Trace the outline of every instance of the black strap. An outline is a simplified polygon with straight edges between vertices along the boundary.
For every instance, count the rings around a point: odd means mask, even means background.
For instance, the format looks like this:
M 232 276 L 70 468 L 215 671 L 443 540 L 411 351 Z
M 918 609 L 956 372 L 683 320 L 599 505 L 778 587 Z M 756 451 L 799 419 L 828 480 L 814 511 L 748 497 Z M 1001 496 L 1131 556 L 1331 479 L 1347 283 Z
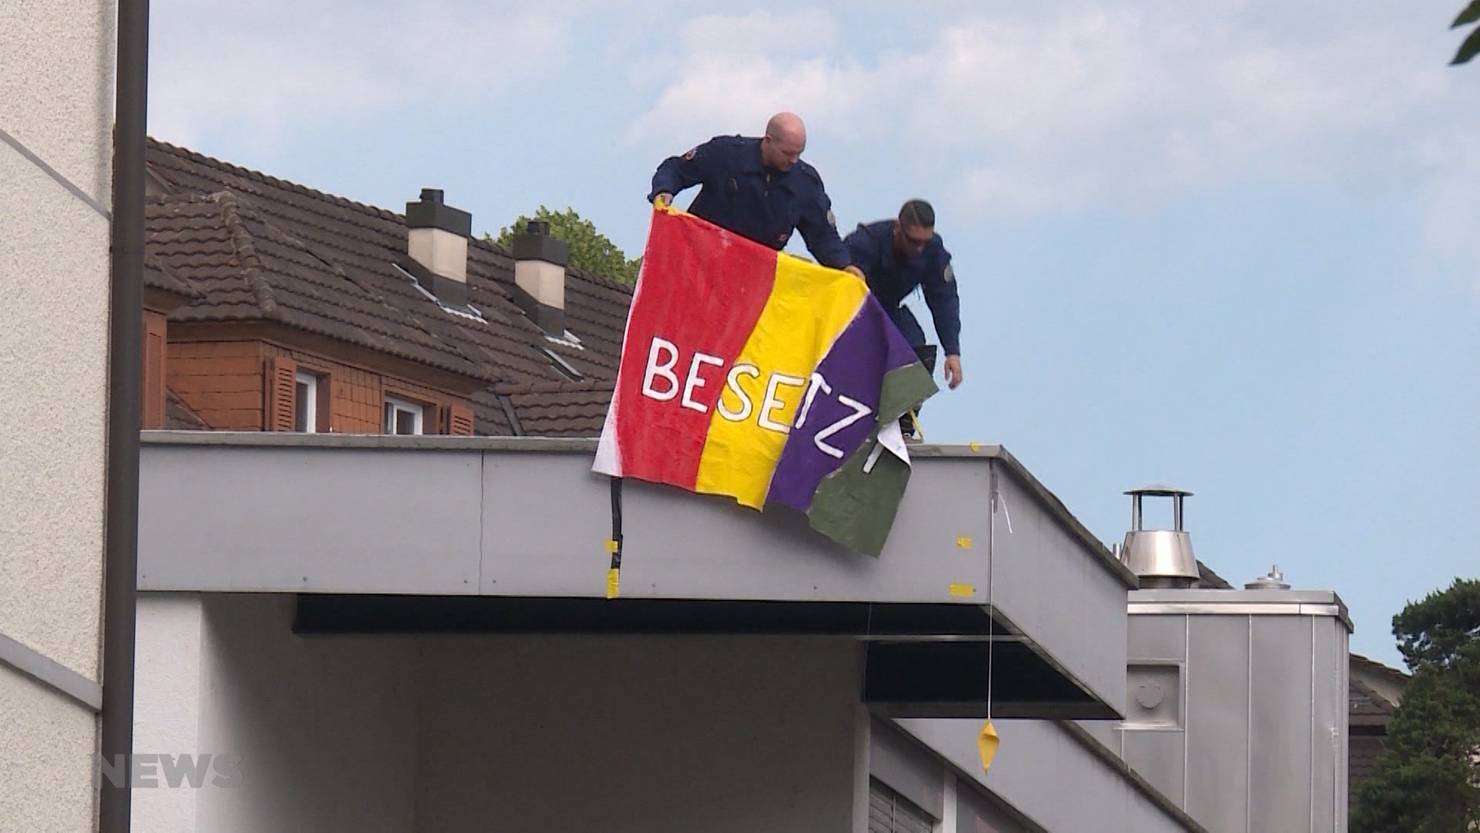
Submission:
M 610 480 L 610 487 L 612 522 L 611 538 L 613 545 L 610 565 L 610 569 L 619 570 L 621 565 L 623 543 L 622 526 L 622 488 L 623 478 L 613 476 Z

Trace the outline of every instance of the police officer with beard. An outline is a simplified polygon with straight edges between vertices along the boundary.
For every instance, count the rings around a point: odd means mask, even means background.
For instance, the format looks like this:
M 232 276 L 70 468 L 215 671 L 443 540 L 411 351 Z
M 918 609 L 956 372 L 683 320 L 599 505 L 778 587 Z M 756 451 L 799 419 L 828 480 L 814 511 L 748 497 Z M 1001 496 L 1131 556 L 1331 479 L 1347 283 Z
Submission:
M 930 370 L 935 370 L 934 349 L 928 345 L 921 325 L 902 302 L 917 289 L 922 292 L 946 357 L 944 369 L 945 379 L 951 389 L 958 387 L 964 379 L 960 357 L 960 302 L 950 254 L 939 235 L 934 232 L 935 214 L 932 206 L 924 200 L 914 199 L 905 202 L 896 219 L 860 224 L 845 240 L 851 262 L 860 267 L 870 288 L 895 324 Z M 902 423 L 906 434 L 913 433 L 913 422 L 907 418 Z

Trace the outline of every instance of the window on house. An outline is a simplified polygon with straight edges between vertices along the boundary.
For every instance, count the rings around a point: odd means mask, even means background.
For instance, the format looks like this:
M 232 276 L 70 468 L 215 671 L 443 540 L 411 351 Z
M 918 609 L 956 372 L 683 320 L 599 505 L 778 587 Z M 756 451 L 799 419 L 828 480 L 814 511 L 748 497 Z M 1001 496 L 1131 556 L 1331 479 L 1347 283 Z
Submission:
M 319 421 L 320 377 L 308 371 L 298 370 L 295 374 L 295 395 L 294 432 L 316 433 L 319 429 Z
M 426 406 L 391 396 L 387 396 L 384 405 L 384 434 L 417 435 L 422 434 Z
M 930 833 L 934 828 L 934 818 L 876 778 L 870 778 L 869 811 L 869 833 Z

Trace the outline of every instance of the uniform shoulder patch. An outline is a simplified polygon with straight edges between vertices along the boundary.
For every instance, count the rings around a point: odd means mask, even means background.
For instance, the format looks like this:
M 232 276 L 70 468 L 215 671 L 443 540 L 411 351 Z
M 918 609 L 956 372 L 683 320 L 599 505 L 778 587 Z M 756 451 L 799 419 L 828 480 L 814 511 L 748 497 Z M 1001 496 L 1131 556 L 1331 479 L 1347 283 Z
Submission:
M 829 225 L 836 229 L 837 223 L 836 217 L 833 211 L 829 209 L 826 214 L 826 218 Z
M 944 282 L 949 283 L 954 281 L 954 277 L 953 265 L 948 262 L 945 267 L 943 274 Z

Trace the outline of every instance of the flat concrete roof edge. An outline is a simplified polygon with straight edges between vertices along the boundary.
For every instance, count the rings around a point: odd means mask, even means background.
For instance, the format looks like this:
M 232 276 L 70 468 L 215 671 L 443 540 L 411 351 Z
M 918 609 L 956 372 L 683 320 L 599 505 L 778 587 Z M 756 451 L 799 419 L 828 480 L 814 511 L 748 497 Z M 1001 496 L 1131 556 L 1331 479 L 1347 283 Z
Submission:
M 1003 447 L 992 445 L 990 454 L 1001 462 L 1038 501 L 1055 518 L 1088 549 L 1097 562 L 1120 580 L 1128 589 L 1133 590 L 1139 587 L 1139 579 L 1131 570 L 1111 554 L 1104 544 L 1079 521 L 1057 496 L 1032 474 L 1019 460 Z M 987 446 L 982 446 L 982 453 L 987 453 Z M 970 447 L 961 447 L 967 449 L 970 454 Z
M 595 454 L 597 439 L 522 437 L 505 437 L 315 433 L 198 431 L 142 431 L 140 440 L 144 446 L 163 446 L 423 450 L 474 452 L 573 453 Z M 1027 468 L 1000 444 L 973 443 L 969 444 L 919 444 L 910 446 L 910 454 L 921 459 L 975 459 L 1000 461 L 1037 500 L 1075 538 L 1085 546 L 1092 558 L 1129 588 L 1137 588 L 1138 580 Z
M 1128 596 L 1128 615 L 1246 615 L 1263 615 L 1278 614 L 1334 617 L 1340 620 L 1351 633 L 1354 629 L 1347 606 L 1334 590 L 1290 590 L 1199 588 L 1156 588 L 1134 591 Z
M 1087 730 L 1072 721 L 1060 720 L 1054 722 L 1082 747 L 1114 769 L 1134 788 L 1143 794 L 1146 798 L 1192 833 L 1211 833 L 1143 777 L 1127 762 L 1105 746 Z
M 441 450 L 476 452 L 499 451 L 594 453 L 597 446 L 597 439 L 525 437 L 479 437 L 475 436 L 355 434 L 331 433 L 196 431 L 141 431 L 141 443 L 146 446 L 201 446 L 279 448 L 319 448 Z
M 148 430 L 141 432 L 141 442 L 146 445 L 352 448 L 377 448 L 419 450 L 434 449 L 480 451 L 546 451 L 595 453 L 598 442 L 596 438 L 411 435 L 234 431 Z M 912 456 L 923 458 L 1001 459 L 1022 470 L 1022 465 L 999 444 L 910 444 L 909 449 Z

